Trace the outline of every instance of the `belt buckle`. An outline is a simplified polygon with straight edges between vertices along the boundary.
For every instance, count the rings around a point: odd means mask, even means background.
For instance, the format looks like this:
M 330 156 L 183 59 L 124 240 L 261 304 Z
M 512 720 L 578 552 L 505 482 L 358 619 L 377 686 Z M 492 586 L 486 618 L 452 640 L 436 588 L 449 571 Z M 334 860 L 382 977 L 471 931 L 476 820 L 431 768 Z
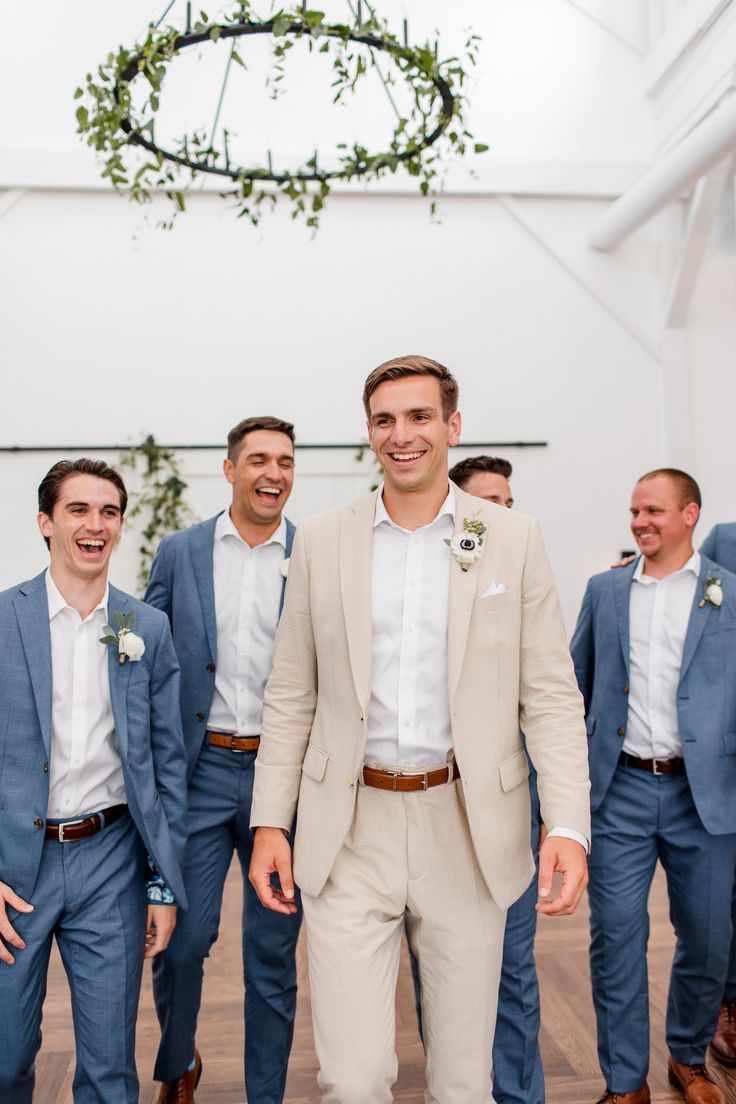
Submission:
M 231 753 L 236 754 L 244 754 L 246 749 L 237 748 L 235 745 L 235 741 L 240 737 L 236 734 L 232 734 L 230 737 L 230 749 Z
M 421 791 L 425 791 L 429 788 L 428 783 L 428 771 L 423 771 L 422 774 L 422 778 Z
M 666 773 L 666 770 L 660 770 L 658 767 L 659 762 L 666 763 L 670 762 L 666 759 L 661 759 L 653 756 L 652 762 L 653 768 L 652 773 L 655 775 L 662 775 Z
M 64 822 L 56 826 L 59 833 L 58 842 L 63 843 L 70 842 L 74 842 L 74 840 L 65 838 L 64 834 L 64 830 L 68 827 L 74 826 L 83 823 L 87 818 L 79 818 L 72 821 Z

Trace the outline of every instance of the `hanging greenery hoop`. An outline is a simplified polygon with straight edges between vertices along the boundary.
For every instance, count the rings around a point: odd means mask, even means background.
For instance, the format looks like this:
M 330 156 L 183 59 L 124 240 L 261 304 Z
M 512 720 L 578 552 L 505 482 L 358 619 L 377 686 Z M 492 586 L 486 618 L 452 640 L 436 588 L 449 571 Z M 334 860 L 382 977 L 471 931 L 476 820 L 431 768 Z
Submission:
M 266 21 L 256 18 L 247 0 L 232 12 L 211 23 L 203 10 L 192 26 L 188 15 L 184 33 L 172 27 L 150 27 L 145 40 L 111 54 L 74 94 L 76 99 L 86 98 L 75 111 L 79 132 L 104 161 L 102 176 L 137 202 L 149 201 L 154 191 L 163 190 L 173 202 L 174 214 L 186 210 L 186 188 L 203 173 L 234 184 L 222 194 L 233 200 L 237 214 L 258 225 L 264 203 L 273 204 L 281 197 L 291 202 L 293 218 L 304 217 L 308 226 L 315 229 L 332 181 L 373 180 L 402 169 L 417 179 L 422 195 L 435 194 L 443 157 L 484 152 L 488 147 L 474 141 L 465 121 L 467 70 L 476 64 L 478 36 L 468 35 L 464 56 L 438 60 L 438 50 L 429 43 L 416 47 L 400 42 L 370 8 L 366 19 L 358 2 L 355 24 L 325 22 L 325 13 L 302 7 L 281 11 Z M 231 163 L 227 129 L 217 133 L 217 120 L 231 63 L 246 67 L 237 46 L 257 36 L 272 37 L 274 69 L 268 83 L 274 98 L 282 91 L 287 53 L 299 39 L 306 42 L 310 51 L 332 54 L 334 103 L 343 100 L 371 70 L 375 68 L 386 86 L 398 118 L 387 149 L 373 153 L 360 143 L 338 145 L 335 164 L 323 168 L 318 153 L 293 171 L 274 171 L 269 153 L 267 165 L 238 165 Z M 223 89 L 211 135 L 201 130 L 182 135 L 170 149 L 158 143 L 155 125 L 165 76 L 172 61 L 185 49 L 231 39 Z M 410 111 L 400 114 L 389 91 L 400 80 L 410 93 Z M 146 96 L 134 104 L 132 85 L 139 78 L 147 82 Z M 385 78 L 377 64 L 377 54 L 391 60 L 392 72 Z

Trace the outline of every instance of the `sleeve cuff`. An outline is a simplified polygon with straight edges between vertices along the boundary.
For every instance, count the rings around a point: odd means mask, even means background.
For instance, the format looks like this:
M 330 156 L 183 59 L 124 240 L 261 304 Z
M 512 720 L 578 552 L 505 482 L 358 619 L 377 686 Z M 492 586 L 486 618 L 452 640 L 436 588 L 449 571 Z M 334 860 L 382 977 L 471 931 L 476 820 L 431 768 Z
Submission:
M 173 894 L 157 870 L 152 860 L 149 855 L 148 860 L 148 877 L 146 883 L 146 893 L 148 904 L 176 906 L 176 901 Z
M 588 855 L 590 849 L 590 844 L 588 839 L 581 833 L 573 829 L 562 827 L 556 827 L 549 831 L 548 836 L 557 836 L 571 839 L 580 844 Z

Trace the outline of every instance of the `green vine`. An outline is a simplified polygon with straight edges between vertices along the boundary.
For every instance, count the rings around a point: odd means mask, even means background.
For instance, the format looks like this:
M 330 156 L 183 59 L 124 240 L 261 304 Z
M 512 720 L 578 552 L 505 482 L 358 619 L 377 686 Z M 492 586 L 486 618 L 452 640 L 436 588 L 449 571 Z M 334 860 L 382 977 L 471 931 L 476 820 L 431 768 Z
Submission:
M 422 195 L 436 196 L 440 168 L 447 157 L 483 152 L 489 147 L 475 142 L 465 122 L 467 70 L 477 62 L 478 35 L 468 35 L 464 56 L 439 60 L 431 43 L 416 47 L 402 44 L 373 13 L 357 26 L 325 22 L 325 13 L 300 6 L 281 10 L 264 22 L 253 13 L 249 0 L 244 0 L 214 23 L 203 10 L 184 34 L 173 27 L 149 28 L 144 40 L 111 53 L 75 92 L 78 131 L 103 160 L 102 176 L 138 203 L 149 202 L 154 191 L 163 190 L 172 202 L 172 217 L 161 224 L 169 229 L 175 216 L 186 209 L 187 189 L 204 171 L 229 182 L 223 196 L 232 199 L 238 216 L 258 225 L 264 206 L 288 199 L 294 218 L 304 217 L 307 226 L 316 229 L 333 180 L 377 180 L 402 168 L 417 181 Z M 386 85 L 402 82 L 410 91 L 411 109 L 397 121 L 387 150 L 373 154 L 360 143 L 337 145 L 336 167 L 323 170 L 318 153 L 294 171 L 274 173 L 270 161 L 267 167 L 244 167 L 231 164 L 227 129 L 217 140 L 201 129 L 182 135 L 170 150 L 163 150 L 156 141 L 156 119 L 168 66 L 181 50 L 193 45 L 231 40 L 230 62 L 246 67 L 237 45 L 255 33 L 273 37 L 273 66 L 266 85 L 274 98 L 283 90 L 287 56 L 298 40 L 304 41 L 310 50 L 331 55 L 333 70 L 333 104 L 342 101 L 377 64 L 377 55 L 383 54 L 394 63 Z M 147 82 L 145 97 L 133 97 L 131 85 L 139 75 Z
M 141 517 L 146 519 L 141 533 L 140 556 L 137 580 L 141 593 L 145 590 L 155 552 L 162 537 L 171 532 L 180 530 L 197 520 L 183 497 L 188 485 L 181 477 L 180 464 L 174 451 L 158 445 L 153 436 L 149 434 L 140 445 L 133 446 L 121 456 L 120 467 L 140 474 L 141 484 L 140 489 L 131 493 L 130 497 L 132 504 L 127 513 L 129 519 Z

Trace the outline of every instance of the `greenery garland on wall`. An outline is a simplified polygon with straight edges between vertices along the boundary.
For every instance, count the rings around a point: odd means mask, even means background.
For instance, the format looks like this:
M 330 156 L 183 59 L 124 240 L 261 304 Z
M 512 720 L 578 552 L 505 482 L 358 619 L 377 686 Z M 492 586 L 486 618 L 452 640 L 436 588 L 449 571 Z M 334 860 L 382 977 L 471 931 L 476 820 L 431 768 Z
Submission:
M 419 47 L 399 42 L 369 4 L 366 19 L 358 1 L 355 23 L 327 23 L 324 12 L 308 9 L 306 4 L 281 10 L 267 20 L 258 19 L 247 0 L 213 23 L 204 11 L 183 33 L 173 27 L 150 27 L 144 40 L 111 53 L 76 91 L 78 131 L 105 162 L 101 175 L 137 202 L 149 202 L 153 191 L 163 190 L 172 201 L 174 215 L 186 209 L 186 188 L 204 172 L 228 182 L 222 196 L 232 198 L 237 215 L 258 224 L 264 206 L 286 198 L 291 204 L 293 218 L 303 217 L 309 227 L 316 228 L 332 181 L 375 180 L 402 169 L 417 180 L 422 195 L 436 195 L 440 167 L 447 156 L 484 152 L 488 147 L 474 141 L 465 121 L 467 69 L 476 65 L 479 36 L 468 34 L 463 56 L 438 60 L 436 48 L 429 42 Z M 203 129 L 182 135 L 171 150 L 162 148 L 156 138 L 156 119 L 168 66 L 185 48 L 231 39 L 226 79 L 232 63 L 246 67 L 237 45 L 255 35 L 272 36 L 274 69 L 268 83 L 274 98 L 283 88 L 287 55 L 299 39 L 310 49 L 332 56 L 334 103 L 343 100 L 373 68 L 378 70 L 377 54 L 391 60 L 392 69 L 384 84 L 402 83 L 410 92 L 411 106 L 405 116 L 400 113 L 387 149 L 373 154 L 360 143 L 338 145 L 335 166 L 324 168 L 317 153 L 295 171 L 273 172 L 270 155 L 267 166 L 239 166 L 231 163 L 227 129 L 218 138 L 216 124 L 209 138 Z M 148 82 L 145 97 L 133 96 L 132 84 L 139 76 Z M 162 225 L 172 226 L 173 217 Z
M 154 555 L 161 539 L 169 533 L 183 529 L 197 520 L 184 498 L 187 484 L 181 477 L 180 463 L 174 451 L 158 445 L 153 436 L 149 434 L 140 445 L 133 446 L 121 456 L 120 467 L 140 474 L 141 488 L 130 493 L 131 505 L 126 515 L 130 519 L 141 517 L 145 519 L 139 550 L 138 586 L 142 595 L 147 584 Z

